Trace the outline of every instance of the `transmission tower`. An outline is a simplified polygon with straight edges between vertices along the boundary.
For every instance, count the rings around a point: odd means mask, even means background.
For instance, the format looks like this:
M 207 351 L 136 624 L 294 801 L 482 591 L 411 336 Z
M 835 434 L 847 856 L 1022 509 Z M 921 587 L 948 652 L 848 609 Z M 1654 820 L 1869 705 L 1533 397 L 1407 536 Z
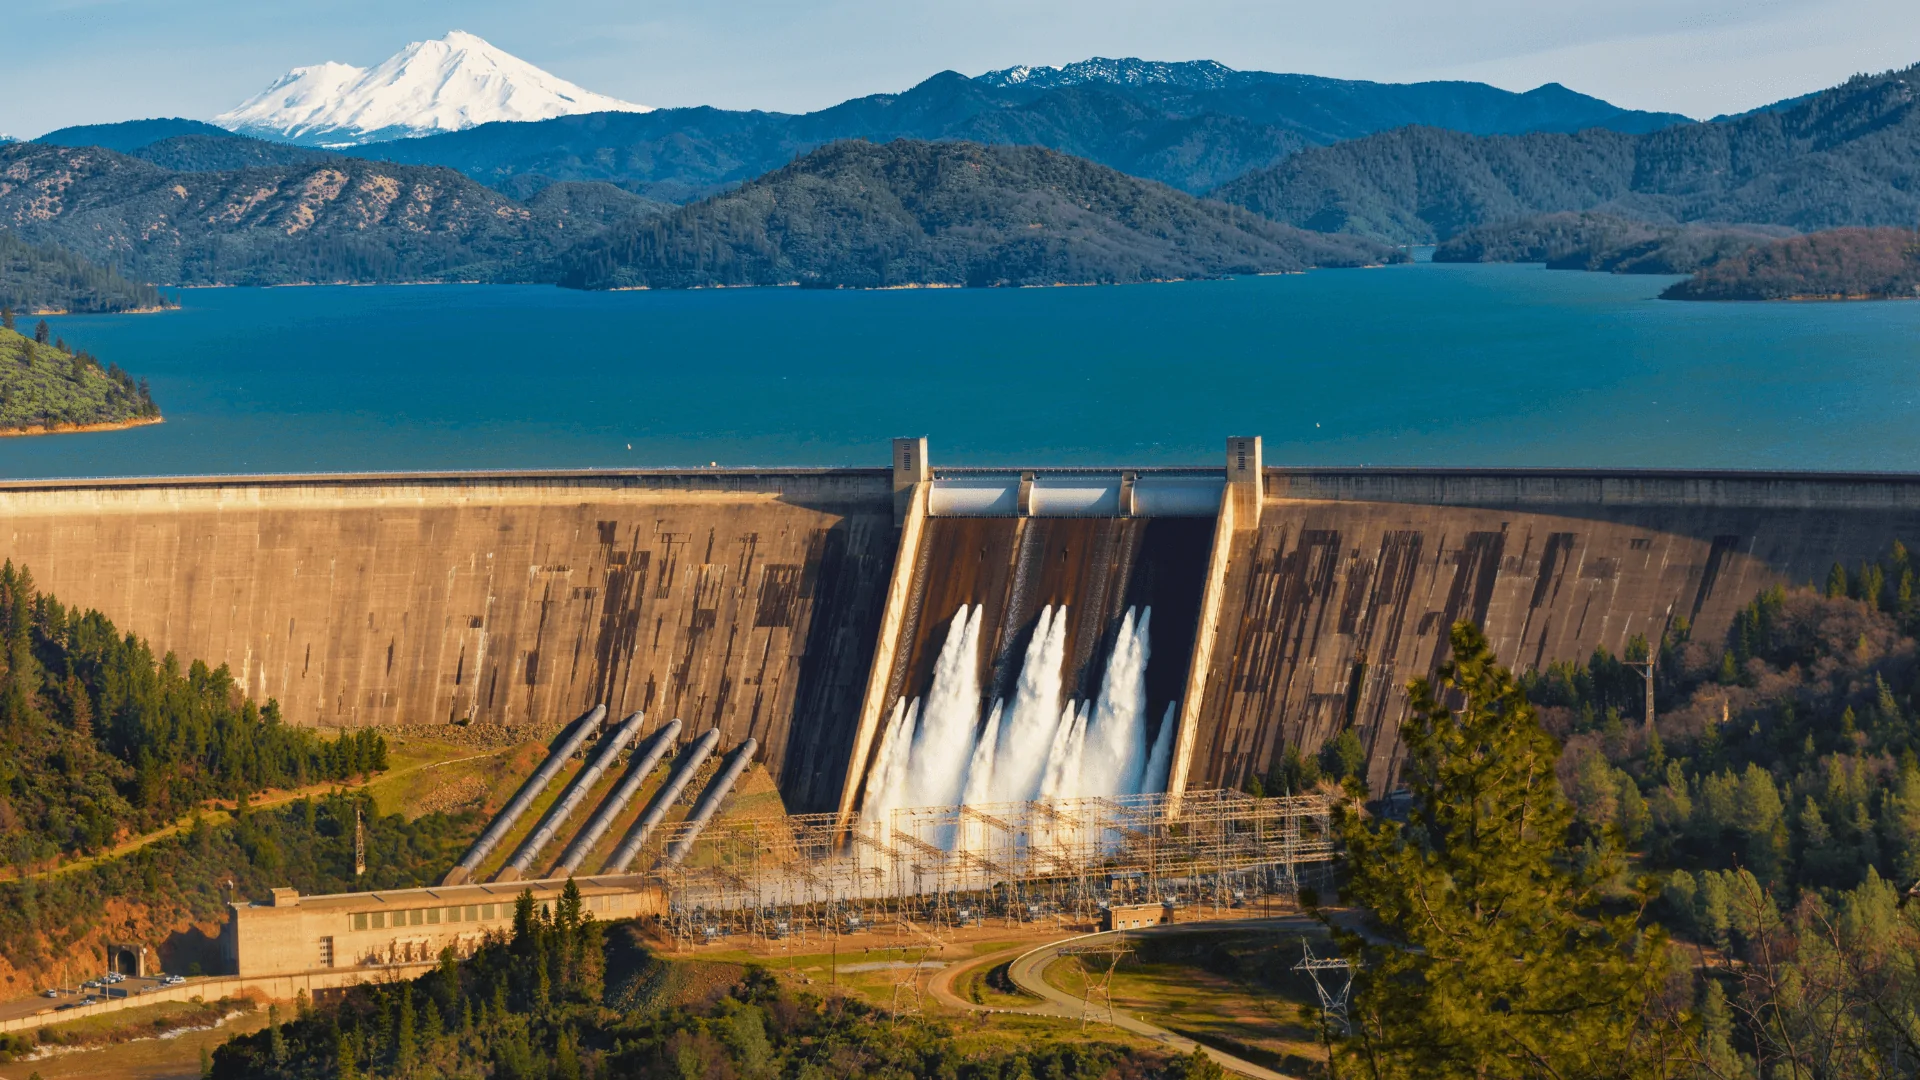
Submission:
M 1103 943 L 1064 947 L 1057 953 L 1073 960 L 1080 975 L 1083 986 L 1083 1004 L 1082 1023 L 1083 1029 L 1095 1015 L 1094 999 L 1099 998 L 1105 1003 L 1106 1021 L 1110 1027 L 1114 1025 L 1114 1009 L 1112 999 L 1112 984 L 1119 961 L 1134 952 L 1133 947 L 1129 942 L 1117 940 Z M 1087 958 L 1094 958 L 1096 971 L 1088 971 Z M 1100 959 L 1105 961 L 1105 972 L 1097 972 Z
M 1344 958 L 1318 958 L 1313 955 L 1306 938 L 1302 937 L 1303 960 L 1293 966 L 1293 970 L 1306 972 L 1314 983 L 1321 1005 L 1323 1023 L 1330 1028 L 1336 1024 L 1342 1036 L 1350 1034 L 1348 1018 L 1348 1001 L 1352 980 L 1351 964 Z

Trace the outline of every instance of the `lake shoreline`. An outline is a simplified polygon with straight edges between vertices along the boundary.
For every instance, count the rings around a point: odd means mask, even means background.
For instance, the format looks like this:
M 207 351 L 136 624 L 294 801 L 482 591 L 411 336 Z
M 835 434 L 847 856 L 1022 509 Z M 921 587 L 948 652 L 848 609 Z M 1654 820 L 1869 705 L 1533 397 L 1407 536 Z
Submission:
M 23 428 L 0 429 L 0 438 L 87 433 L 122 430 L 164 423 L 164 416 L 155 416 L 113 421 L 79 424 L 64 423 L 52 425 L 33 425 Z

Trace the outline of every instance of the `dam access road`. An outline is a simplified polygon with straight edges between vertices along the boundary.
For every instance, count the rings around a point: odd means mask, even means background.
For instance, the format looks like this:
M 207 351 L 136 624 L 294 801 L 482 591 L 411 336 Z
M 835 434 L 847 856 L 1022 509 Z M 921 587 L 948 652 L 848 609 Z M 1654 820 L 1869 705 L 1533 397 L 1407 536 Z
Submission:
M 0 484 L 0 556 L 29 567 L 42 588 L 182 656 L 228 664 L 248 694 L 278 699 L 288 723 L 333 727 L 481 723 L 548 733 L 597 704 L 719 732 L 723 750 L 753 739 L 790 812 L 856 810 L 890 708 L 929 691 L 930 667 L 955 606 L 978 606 L 983 694 L 1003 694 L 1045 608 L 1062 606 L 1063 692 L 1087 697 L 1100 683 L 1126 610 L 1152 607 L 1152 642 L 1144 678 L 1149 723 L 1175 722 L 1168 788 L 1231 787 L 1350 726 L 1364 740 L 1373 790 L 1394 785 L 1408 681 L 1438 667 L 1454 620 L 1480 622 L 1505 664 L 1536 669 L 1688 623 L 1696 640 L 1719 640 L 1737 611 L 1769 585 L 1812 581 L 1920 535 L 1920 475 L 1735 472 L 1264 467 L 1258 438 L 1229 439 L 1224 469 L 965 469 L 930 465 L 924 439 L 897 440 L 892 468 L 476 473 L 19 481 Z

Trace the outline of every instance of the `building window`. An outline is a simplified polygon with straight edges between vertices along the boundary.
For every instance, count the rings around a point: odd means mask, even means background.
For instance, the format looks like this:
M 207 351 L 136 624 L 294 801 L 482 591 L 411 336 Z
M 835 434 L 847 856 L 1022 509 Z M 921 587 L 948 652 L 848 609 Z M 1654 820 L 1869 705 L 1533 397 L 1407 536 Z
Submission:
M 425 909 L 426 917 L 427 924 L 439 924 L 441 920 L 441 909 L 437 908 Z
M 324 968 L 330 968 L 334 966 L 334 939 L 330 935 L 320 938 L 319 944 L 320 966 Z
M 373 929 L 382 929 L 386 927 L 386 912 L 374 912 L 370 914 L 370 927 Z
M 363 912 L 355 913 L 351 916 L 351 929 L 355 931 L 363 931 L 369 928 L 369 918 L 368 913 Z
M 492 904 L 482 905 L 481 914 L 482 919 L 493 919 L 495 916 L 495 905 Z
M 463 908 L 463 917 L 464 921 L 476 921 L 479 916 L 479 907 L 470 905 Z

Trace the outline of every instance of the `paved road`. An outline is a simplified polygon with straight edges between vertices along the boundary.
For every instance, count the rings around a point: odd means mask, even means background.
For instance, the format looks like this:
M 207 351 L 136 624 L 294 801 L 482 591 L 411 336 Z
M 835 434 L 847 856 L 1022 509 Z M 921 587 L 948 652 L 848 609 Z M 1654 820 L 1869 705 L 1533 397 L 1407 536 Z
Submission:
M 935 997 L 949 1006 L 974 1011 L 1015 1012 L 1079 1020 L 1083 1017 L 1084 1001 L 1053 986 L 1044 979 L 1044 971 L 1065 945 L 1155 935 L 1315 927 L 1319 924 L 1308 918 L 1276 918 L 1186 924 L 1074 936 L 1022 951 L 1008 950 L 951 967 L 938 974 L 929 986 Z M 1011 956 L 1009 975 L 1017 987 L 1043 1000 L 1038 1004 L 1022 1008 L 988 1007 L 965 1001 L 951 991 L 952 980 L 964 971 L 984 965 L 995 965 Z M 1294 1078 L 1188 1039 L 1116 1008 L 1112 1016 L 1115 1026 L 1151 1038 L 1184 1055 L 1199 1048 L 1225 1069 L 1260 1080 L 1290 1080 Z

